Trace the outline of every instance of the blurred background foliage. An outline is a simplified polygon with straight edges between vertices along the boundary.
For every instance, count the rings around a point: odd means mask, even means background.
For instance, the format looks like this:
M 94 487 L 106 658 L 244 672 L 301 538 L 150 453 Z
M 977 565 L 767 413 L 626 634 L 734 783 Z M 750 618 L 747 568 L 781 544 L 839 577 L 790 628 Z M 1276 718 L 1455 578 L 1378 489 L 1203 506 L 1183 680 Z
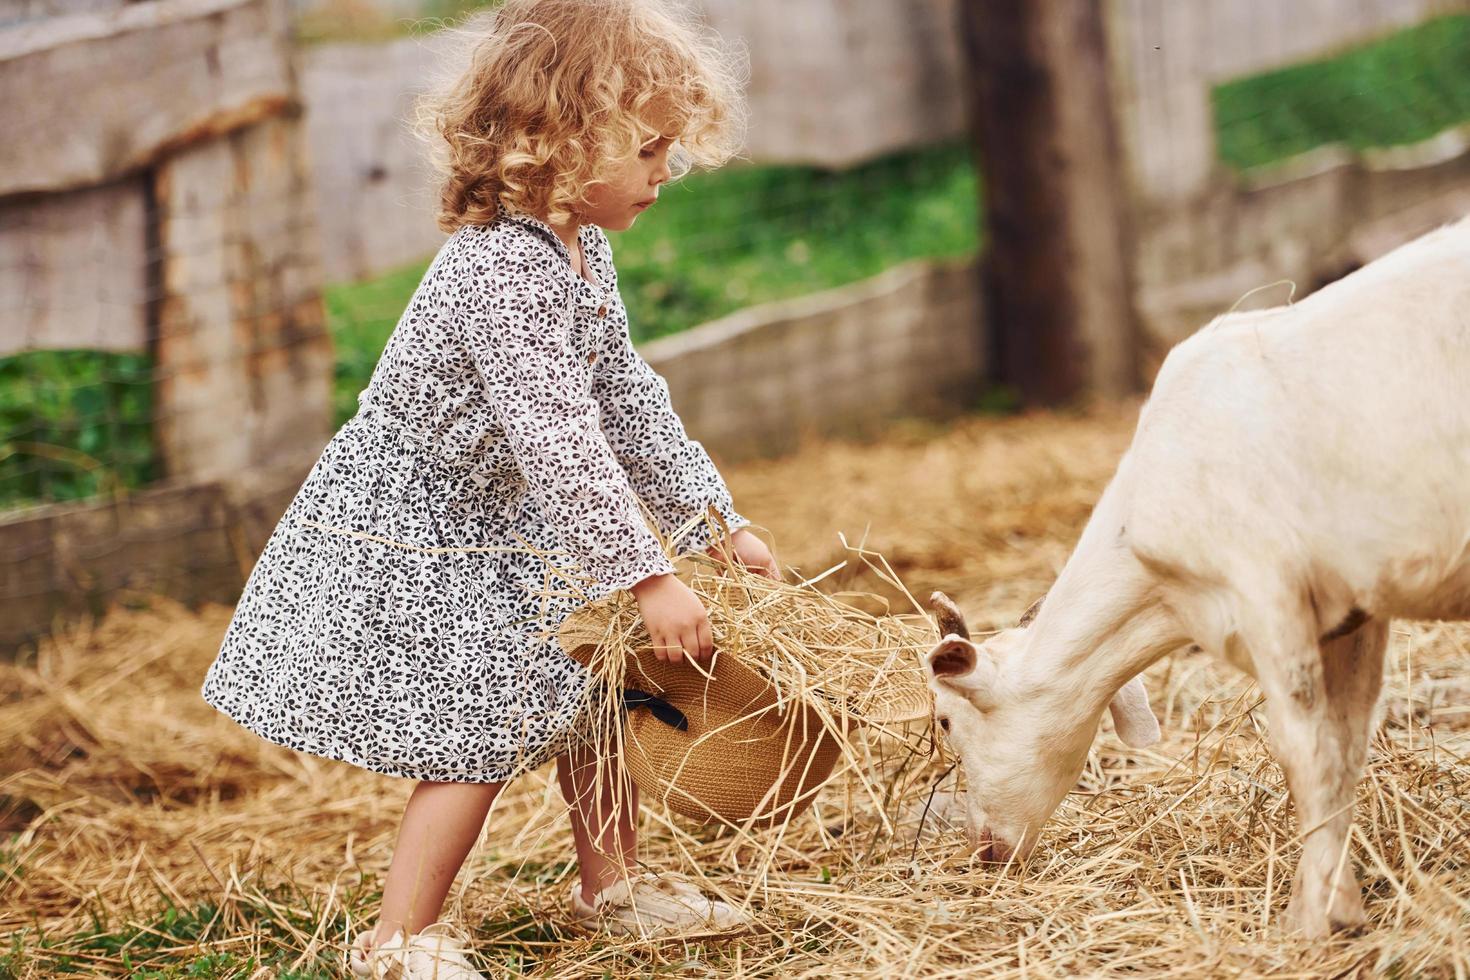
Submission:
M 1219 158 L 1240 171 L 1265 166 L 1324 145 L 1341 144 L 1357 150 L 1417 143 L 1470 120 L 1470 14 L 1442 16 L 1328 59 L 1300 64 L 1219 85 L 1212 94 Z
M 665 336 L 749 306 L 851 283 L 910 258 L 972 256 L 980 247 L 980 188 L 967 145 L 954 143 L 888 155 L 841 171 L 818 167 L 733 164 L 716 173 L 694 173 L 666 187 L 659 204 L 626 233 L 612 235 L 621 286 L 636 341 Z M 1421 141 L 1470 121 L 1470 14 L 1436 18 L 1324 59 L 1226 82 L 1212 91 L 1217 153 L 1221 164 L 1239 172 L 1260 168 L 1324 145 L 1339 144 L 1359 150 Z M 159 477 L 150 446 L 152 365 L 148 355 L 67 350 L 24 352 L 0 359 L 0 507 L 83 499 L 113 488 L 141 486 Z M 335 424 L 349 418 L 389 335 L 432 256 L 367 281 L 328 284 L 323 297 L 337 357 L 333 397 Z M 302 11 L 297 31 L 302 42 L 370 41 L 430 30 L 493 4 L 476 0 L 419 0 L 390 13 L 373 0 L 325 0 Z

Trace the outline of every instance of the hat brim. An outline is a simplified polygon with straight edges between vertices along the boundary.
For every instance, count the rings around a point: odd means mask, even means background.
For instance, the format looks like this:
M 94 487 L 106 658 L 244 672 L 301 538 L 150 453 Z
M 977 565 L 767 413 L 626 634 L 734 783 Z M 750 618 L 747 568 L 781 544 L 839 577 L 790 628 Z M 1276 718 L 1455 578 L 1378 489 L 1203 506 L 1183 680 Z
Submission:
M 631 652 L 622 674 L 622 687 L 639 692 L 638 707 L 629 709 L 624 733 L 628 743 L 625 762 L 642 792 L 687 817 L 704 822 L 719 820 L 735 823 L 777 824 L 803 811 L 831 775 L 842 747 L 820 714 L 805 698 L 781 697 L 770 681 L 729 652 L 716 654 L 707 666 L 667 662 L 647 648 Z M 579 643 L 567 653 L 591 669 L 599 652 L 595 644 Z

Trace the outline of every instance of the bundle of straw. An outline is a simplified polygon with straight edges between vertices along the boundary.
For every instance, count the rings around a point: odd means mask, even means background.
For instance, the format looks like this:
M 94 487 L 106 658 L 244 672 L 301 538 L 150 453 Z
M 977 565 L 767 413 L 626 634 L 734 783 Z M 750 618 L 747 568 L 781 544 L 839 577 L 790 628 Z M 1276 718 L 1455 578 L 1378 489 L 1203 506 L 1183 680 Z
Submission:
M 590 726 L 604 741 L 601 751 L 619 752 L 642 794 L 695 821 L 766 826 L 790 819 L 808 806 L 843 754 L 854 757 L 853 733 L 858 726 L 893 726 L 930 717 L 931 705 L 919 659 L 937 640 L 937 631 L 926 615 L 872 615 L 818 590 L 814 581 L 784 584 L 730 564 L 698 559 L 687 583 L 706 605 L 717 653 L 708 667 L 689 661 L 675 665 L 656 659 L 635 601 L 623 591 L 583 607 L 566 620 L 558 633 L 563 649 L 587 666 L 603 692 L 629 692 L 630 699 L 604 698 L 600 723 Z

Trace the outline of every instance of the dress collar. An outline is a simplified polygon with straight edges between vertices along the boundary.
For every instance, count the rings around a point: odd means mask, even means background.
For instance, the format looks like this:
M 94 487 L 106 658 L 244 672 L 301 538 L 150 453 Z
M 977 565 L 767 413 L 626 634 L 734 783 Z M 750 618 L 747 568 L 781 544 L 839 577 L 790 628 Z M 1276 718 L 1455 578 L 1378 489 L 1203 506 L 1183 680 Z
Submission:
M 570 251 L 559 235 L 546 223 L 528 213 L 503 210 L 499 213 L 504 219 L 518 223 L 539 233 L 550 241 L 567 263 L 567 270 L 577 285 L 594 297 L 597 302 L 602 302 L 607 292 L 607 286 L 595 267 L 597 263 L 590 257 L 596 252 L 595 226 L 583 223 L 578 229 L 578 238 L 582 248 L 584 262 L 588 270 L 598 281 L 595 285 L 574 270 Z

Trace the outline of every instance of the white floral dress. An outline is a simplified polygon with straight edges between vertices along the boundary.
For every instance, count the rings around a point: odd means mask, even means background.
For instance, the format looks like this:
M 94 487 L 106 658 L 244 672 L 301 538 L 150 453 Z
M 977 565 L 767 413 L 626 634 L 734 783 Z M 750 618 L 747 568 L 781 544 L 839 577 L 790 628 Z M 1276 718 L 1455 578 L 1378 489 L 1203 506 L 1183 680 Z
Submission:
M 713 504 L 732 530 L 746 525 L 706 450 L 688 436 L 671 406 L 667 385 L 633 348 L 607 239 L 596 226 L 583 226 L 579 241 L 596 285 L 574 272 L 568 249 L 548 226 L 529 216 L 504 214 L 487 225 L 462 227 L 449 238 L 425 274 L 389 340 L 354 415 L 330 440 L 266 544 L 248 579 L 202 693 L 208 702 L 269 741 L 392 775 L 440 781 L 497 782 L 542 764 L 561 750 L 587 699 L 587 673 L 556 645 L 555 630 L 573 608 L 673 567 L 639 510 L 640 498 L 666 536 Z M 676 543 L 675 555 L 706 548 L 710 533 L 703 524 Z

